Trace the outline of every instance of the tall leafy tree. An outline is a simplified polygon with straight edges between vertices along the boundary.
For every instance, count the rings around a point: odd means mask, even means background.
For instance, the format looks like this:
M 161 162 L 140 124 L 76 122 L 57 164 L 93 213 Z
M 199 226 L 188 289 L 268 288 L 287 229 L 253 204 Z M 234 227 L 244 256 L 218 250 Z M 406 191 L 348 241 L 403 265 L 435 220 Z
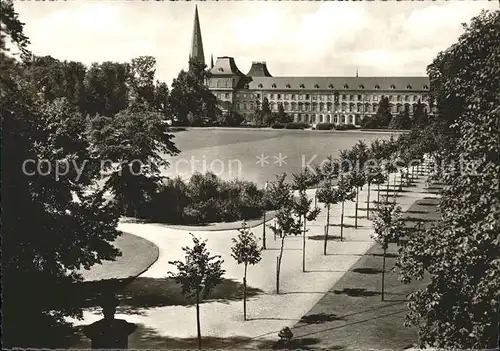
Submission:
M 246 306 L 247 294 L 247 273 L 248 265 L 254 265 L 260 262 L 262 258 L 262 250 L 258 246 L 258 242 L 256 236 L 250 230 L 245 222 L 243 222 L 242 227 L 239 231 L 237 238 L 232 238 L 233 245 L 231 248 L 231 256 L 236 260 L 238 264 L 244 264 L 243 291 L 243 300 L 244 320 L 246 320 L 247 312 Z
M 185 257 L 184 262 L 180 261 L 169 261 L 169 264 L 176 266 L 176 272 L 169 272 L 168 275 L 181 285 L 182 291 L 187 297 L 195 298 L 196 304 L 196 315 L 197 327 L 198 349 L 202 348 L 201 328 L 200 317 L 200 304 L 202 300 L 208 297 L 210 293 L 217 285 L 221 283 L 225 270 L 221 268 L 223 261 L 219 255 L 211 255 L 206 246 L 206 240 L 202 241 L 191 234 L 193 238 L 193 247 L 183 247 L 182 249 L 185 253 Z
M 0 49 L 2 73 L 0 77 L 0 103 L 2 134 L 2 151 L 10 156 L 2 160 L 2 179 L 8 186 L 2 188 L 2 200 L 9 205 L 2 208 L 2 341 L 5 348 L 19 347 L 26 348 L 60 348 L 69 346 L 59 342 L 56 333 L 63 326 L 68 326 L 65 316 L 82 317 L 82 312 L 71 301 L 71 287 L 82 278 L 76 271 L 106 260 L 114 260 L 120 253 L 111 243 L 119 234 L 116 229 L 118 215 L 113 206 L 103 199 L 101 191 L 95 191 L 92 185 L 100 176 L 95 157 L 88 151 L 91 147 L 84 133 L 85 126 L 83 117 L 65 100 L 44 101 L 34 94 L 24 66 L 7 52 L 5 44 L 9 40 L 29 58 L 28 39 L 23 33 L 23 24 L 19 19 L 10 1 L 2 1 L 0 5 L 1 34 Z M 55 167 L 62 165 L 65 174 L 55 174 Z M 40 160 L 45 160 L 38 172 L 35 166 Z M 71 167 L 64 168 L 68 160 Z M 86 159 L 89 164 L 82 169 Z M 34 160 L 32 164 L 24 162 Z M 79 201 L 74 201 L 75 194 Z
M 142 56 L 132 59 L 130 66 L 129 86 L 131 103 L 153 107 L 155 106 L 155 87 L 156 59 L 151 56 Z
M 169 98 L 169 104 L 173 114 L 177 117 L 180 123 L 184 124 L 188 124 L 188 115 L 190 114 L 194 117 L 193 124 L 201 124 L 203 116 L 215 121 L 220 113 L 217 99 L 208 88 L 205 83 L 210 76 L 206 66 L 203 66 L 198 63 L 194 62 L 191 66 L 191 70 L 187 72 L 182 70 L 177 77 L 173 81 Z
M 266 98 L 268 97 L 264 97 L 260 110 L 260 120 L 261 124 L 264 124 L 269 125 L 268 123 L 271 118 L 271 111 L 269 103 L 269 100 Z
M 376 114 L 370 117 L 364 118 L 361 125 L 365 128 L 375 128 L 373 129 L 382 128 L 387 128 L 392 118 L 389 100 L 387 96 L 382 96 L 378 106 Z
M 325 230 L 324 244 L 323 253 L 325 256 L 327 253 L 327 245 L 329 232 L 330 222 L 330 213 L 331 205 L 336 204 L 338 200 L 333 182 L 331 180 L 327 180 L 322 183 L 322 185 L 318 191 L 317 196 L 319 202 L 324 203 L 327 211 Z
M 170 165 L 165 159 L 164 154 L 175 155 L 179 152 L 173 141 L 174 135 L 167 133 L 167 127 L 162 121 L 162 116 L 158 113 L 146 110 L 129 108 L 118 113 L 112 117 L 96 117 L 91 121 L 90 134 L 94 153 L 100 160 L 106 160 L 101 169 L 110 173 L 104 188 L 111 191 L 125 214 L 132 216 L 138 216 L 141 205 L 155 193 L 161 184 L 161 168 Z
M 432 92 L 435 96 L 438 110 L 428 131 L 434 131 L 439 137 L 435 144 L 440 157 L 448 164 L 463 165 L 461 169 L 440 174 L 440 181 L 447 185 L 441 195 L 440 210 L 442 217 L 436 226 L 430 228 L 420 235 L 412 236 L 400 254 L 401 277 L 404 282 L 422 278 L 426 272 L 430 277 L 430 284 L 410 295 L 408 322 L 419 327 L 419 345 L 446 348 L 494 348 L 498 331 L 500 291 L 500 262 L 498 255 L 500 244 L 498 237 L 500 230 L 500 187 L 498 174 L 500 174 L 500 127 L 500 97 L 498 93 L 500 78 L 498 73 L 500 58 L 500 11 L 483 12 L 472 20 L 454 45 L 438 55 L 428 69 Z
M 129 87 L 128 85 L 130 73 L 130 65 L 127 63 L 119 63 L 107 61 L 102 63 L 93 63 L 87 71 L 85 79 L 85 94 L 86 98 L 85 105 L 85 113 L 92 116 L 99 115 L 110 117 L 124 109 L 129 105 Z
M 409 105 L 405 105 L 404 111 L 400 112 L 394 116 L 392 118 L 389 124 L 389 128 L 394 129 L 406 130 L 411 128 L 410 109 Z

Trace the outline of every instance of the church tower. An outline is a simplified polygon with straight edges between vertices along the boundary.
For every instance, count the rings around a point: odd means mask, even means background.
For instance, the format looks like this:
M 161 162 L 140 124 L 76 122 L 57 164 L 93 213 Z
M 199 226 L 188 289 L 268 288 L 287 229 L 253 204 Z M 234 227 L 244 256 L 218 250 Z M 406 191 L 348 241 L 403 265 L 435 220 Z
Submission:
M 194 23 L 193 34 L 192 38 L 190 56 L 189 54 L 190 69 L 191 71 L 191 62 L 193 61 L 205 65 L 205 60 L 203 46 L 200 26 L 198 13 L 197 6 L 195 6 L 195 12 Z

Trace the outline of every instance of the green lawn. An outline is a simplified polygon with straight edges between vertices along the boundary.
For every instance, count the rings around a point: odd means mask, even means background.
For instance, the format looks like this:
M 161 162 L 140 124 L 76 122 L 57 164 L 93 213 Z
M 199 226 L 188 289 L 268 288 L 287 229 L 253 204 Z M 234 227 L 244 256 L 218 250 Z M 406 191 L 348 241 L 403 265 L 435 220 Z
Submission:
M 154 244 L 140 237 L 127 233 L 123 233 L 114 241 L 113 245 L 123 253 L 114 261 L 105 261 L 98 265 L 94 265 L 90 270 L 79 270 L 85 281 L 93 281 L 115 279 L 124 279 L 130 277 L 135 277 L 146 270 L 158 259 L 159 251 L 158 247 Z
M 360 139 L 368 143 L 375 139 L 389 138 L 390 134 L 386 133 L 373 133 L 353 131 L 333 132 L 290 130 L 216 129 L 191 129 L 186 131 L 176 132 L 174 142 L 181 152 L 177 157 L 164 156 L 171 164 L 164 174 L 170 176 L 178 175 L 187 180 L 195 172 L 212 171 L 226 180 L 240 178 L 255 182 L 262 187 L 266 181 L 272 181 L 276 174 L 286 173 L 290 175 L 301 170 L 307 164 L 318 164 L 329 156 L 336 157 L 340 150 L 347 149 L 354 145 Z M 268 157 L 262 165 L 257 163 L 261 154 Z M 279 157 L 280 153 L 284 162 L 280 165 L 275 157 Z

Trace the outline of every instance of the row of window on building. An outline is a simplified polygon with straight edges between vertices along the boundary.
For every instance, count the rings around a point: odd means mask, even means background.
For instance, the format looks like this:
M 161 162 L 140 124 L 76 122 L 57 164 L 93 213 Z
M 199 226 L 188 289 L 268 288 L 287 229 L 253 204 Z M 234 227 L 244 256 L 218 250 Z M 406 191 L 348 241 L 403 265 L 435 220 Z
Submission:
M 330 103 L 305 103 L 299 102 L 297 103 L 293 102 L 289 103 L 285 101 L 282 105 L 285 112 L 294 111 L 315 112 L 348 112 L 371 113 L 375 113 L 378 108 L 378 104 L 374 103 L 357 104 L 351 103 L 350 104 L 344 103 L 337 105 Z M 403 112 L 407 105 L 410 112 L 414 111 L 417 106 L 416 102 L 412 105 L 408 104 L 390 104 L 391 112 L 394 113 Z M 260 102 L 255 103 L 252 102 L 248 103 L 236 103 L 237 110 L 241 111 L 254 110 L 261 107 Z M 271 111 L 279 111 L 279 104 L 272 101 L 269 105 Z M 424 109 L 427 110 L 427 105 L 424 105 Z
M 357 95 L 353 94 L 329 95 L 296 94 L 291 94 L 271 93 L 266 95 L 269 101 L 276 100 L 293 100 L 332 101 L 380 101 L 383 95 Z M 417 95 L 404 95 L 388 95 L 389 101 L 404 102 L 416 102 L 420 99 L 424 102 L 428 100 L 426 95 L 421 96 Z M 254 94 L 240 94 L 236 96 L 236 100 L 250 100 L 261 99 L 261 93 L 256 93 Z M 217 92 L 215 94 L 218 99 L 231 99 L 231 93 L 225 93 Z

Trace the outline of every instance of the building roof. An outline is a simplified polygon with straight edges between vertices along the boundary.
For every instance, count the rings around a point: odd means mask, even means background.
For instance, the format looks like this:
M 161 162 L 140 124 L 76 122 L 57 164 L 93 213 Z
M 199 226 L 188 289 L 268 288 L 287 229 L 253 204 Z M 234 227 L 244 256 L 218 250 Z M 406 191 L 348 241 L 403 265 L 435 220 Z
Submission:
M 217 57 L 214 67 L 210 69 L 210 73 L 215 76 L 235 76 L 233 75 L 245 76 L 238 68 L 233 57 L 223 56 L 221 57 Z
M 267 66 L 266 62 L 256 62 L 254 61 L 248 73 L 247 72 L 247 76 L 258 77 L 272 77 L 267 68 Z
M 386 91 L 394 90 L 399 91 L 417 91 L 428 90 L 429 82 L 429 78 L 424 76 L 418 77 L 288 77 L 284 76 L 276 77 L 253 76 L 248 78 L 245 88 L 256 90 L 260 89 L 265 90 L 302 90 L 342 90 L 351 91 L 355 90 Z

